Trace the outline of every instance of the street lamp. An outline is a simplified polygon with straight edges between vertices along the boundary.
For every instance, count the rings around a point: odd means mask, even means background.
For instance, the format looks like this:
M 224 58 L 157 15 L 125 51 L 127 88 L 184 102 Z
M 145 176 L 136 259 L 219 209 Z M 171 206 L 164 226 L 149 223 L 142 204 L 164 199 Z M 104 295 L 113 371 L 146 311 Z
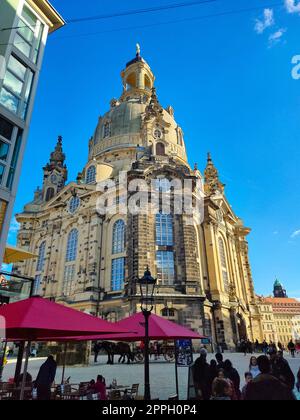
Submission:
M 141 309 L 143 313 L 145 320 L 145 340 L 144 342 L 145 346 L 144 350 L 145 360 L 144 364 L 145 370 L 145 376 L 144 380 L 145 384 L 144 389 L 144 398 L 147 402 L 151 400 L 150 382 L 149 363 L 149 319 L 154 306 L 154 293 L 157 280 L 152 277 L 148 267 L 143 277 L 136 282 L 139 284 L 140 290 L 141 299 L 140 301 L 141 305 Z

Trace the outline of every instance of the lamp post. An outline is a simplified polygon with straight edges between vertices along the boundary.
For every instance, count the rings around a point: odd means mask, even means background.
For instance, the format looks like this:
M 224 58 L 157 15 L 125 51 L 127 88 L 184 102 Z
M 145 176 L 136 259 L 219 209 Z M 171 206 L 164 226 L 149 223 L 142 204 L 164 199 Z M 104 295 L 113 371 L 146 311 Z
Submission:
M 145 384 L 144 389 L 144 398 L 147 402 L 151 400 L 150 380 L 149 363 L 149 319 L 154 306 L 154 293 L 157 280 L 152 277 L 148 267 L 143 277 L 136 282 L 139 284 L 140 290 L 141 299 L 140 301 L 141 305 L 141 309 L 143 313 L 145 320 L 145 343 L 144 354 L 145 358 L 144 365 L 145 370 L 144 379 Z

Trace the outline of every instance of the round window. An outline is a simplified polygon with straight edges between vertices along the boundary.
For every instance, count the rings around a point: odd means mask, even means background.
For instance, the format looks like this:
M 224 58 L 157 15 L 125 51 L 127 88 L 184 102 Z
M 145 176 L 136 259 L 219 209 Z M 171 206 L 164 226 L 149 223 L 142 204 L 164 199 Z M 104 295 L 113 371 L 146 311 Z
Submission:
M 80 201 L 79 197 L 75 196 L 77 197 L 72 197 L 72 198 L 69 203 L 69 211 L 72 215 L 73 214 L 77 211 L 80 206 Z

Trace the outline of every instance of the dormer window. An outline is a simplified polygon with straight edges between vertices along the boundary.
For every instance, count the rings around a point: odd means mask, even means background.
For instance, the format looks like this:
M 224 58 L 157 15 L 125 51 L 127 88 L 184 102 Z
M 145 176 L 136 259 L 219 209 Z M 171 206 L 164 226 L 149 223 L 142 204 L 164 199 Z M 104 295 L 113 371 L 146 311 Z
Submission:
M 105 138 L 109 138 L 111 135 L 111 126 L 110 122 L 106 122 L 104 125 L 103 130 L 103 137 Z

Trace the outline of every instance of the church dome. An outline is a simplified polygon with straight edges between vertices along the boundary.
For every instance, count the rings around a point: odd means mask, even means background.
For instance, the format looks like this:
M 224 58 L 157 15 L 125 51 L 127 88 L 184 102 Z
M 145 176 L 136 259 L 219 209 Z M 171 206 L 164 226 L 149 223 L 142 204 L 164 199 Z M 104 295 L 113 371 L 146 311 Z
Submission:
M 113 108 L 102 117 L 100 117 L 94 136 L 94 144 L 96 145 L 102 141 L 113 137 L 139 133 L 141 129 L 142 118 L 141 117 L 146 108 L 146 104 L 142 103 L 135 99 L 133 99 L 126 102 L 118 103 Z
M 138 153 L 148 156 L 154 156 L 178 158 L 182 162 L 188 163 L 183 136 L 183 132 L 174 119 L 174 111 L 172 107 L 163 108 L 159 102 L 154 85 L 155 77 L 146 61 L 140 55 L 140 51 L 138 47 L 136 58 L 127 63 L 126 68 L 121 73 L 123 88 L 123 93 L 119 99 L 113 99 L 110 104 L 110 110 L 100 117 L 93 137 L 89 144 L 89 161 L 96 160 L 107 162 L 112 164 L 123 159 L 135 160 Z

